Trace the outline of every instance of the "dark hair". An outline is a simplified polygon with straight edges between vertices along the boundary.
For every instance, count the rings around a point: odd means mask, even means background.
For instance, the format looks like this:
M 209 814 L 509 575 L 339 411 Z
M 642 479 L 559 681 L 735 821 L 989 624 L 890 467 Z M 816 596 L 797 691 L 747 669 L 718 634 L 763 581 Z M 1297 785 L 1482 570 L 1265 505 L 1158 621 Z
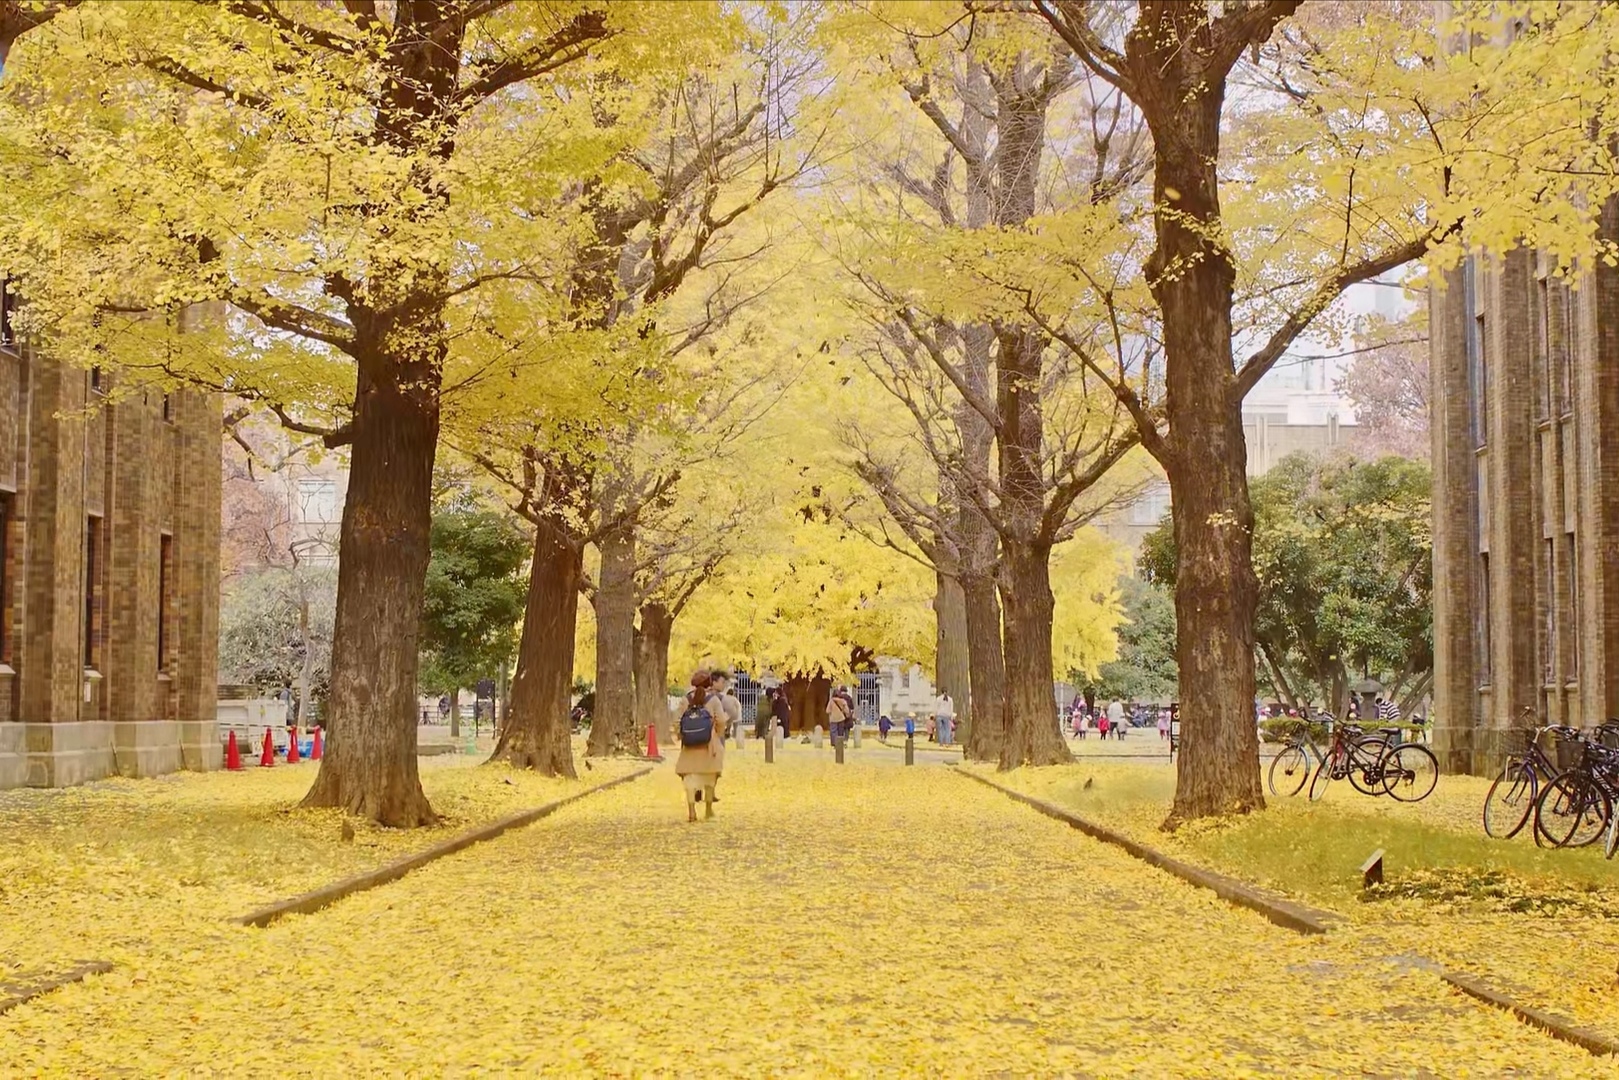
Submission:
M 710 672 L 704 669 L 698 669 L 691 678 L 691 684 L 693 688 L 689 695 L 693 706 L 701 708 L 705 705 L 709 687 L 712 679 Z

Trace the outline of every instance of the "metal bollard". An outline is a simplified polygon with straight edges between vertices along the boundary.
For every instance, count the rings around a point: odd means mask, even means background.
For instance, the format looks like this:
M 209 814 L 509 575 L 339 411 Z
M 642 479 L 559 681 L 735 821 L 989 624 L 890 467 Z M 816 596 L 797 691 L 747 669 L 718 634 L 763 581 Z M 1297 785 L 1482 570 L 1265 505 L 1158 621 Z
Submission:
M 764 741 L 764 759 L 766 763 L 773 763 L 774 759 L 774 746 L 775 740 L 773 737 L 767 736 Z
M 914 744 L 914 737 L 908 735 L 905 742 L 904 764 L 908 766 L 914 765 L 914 755 L 915 751 Z

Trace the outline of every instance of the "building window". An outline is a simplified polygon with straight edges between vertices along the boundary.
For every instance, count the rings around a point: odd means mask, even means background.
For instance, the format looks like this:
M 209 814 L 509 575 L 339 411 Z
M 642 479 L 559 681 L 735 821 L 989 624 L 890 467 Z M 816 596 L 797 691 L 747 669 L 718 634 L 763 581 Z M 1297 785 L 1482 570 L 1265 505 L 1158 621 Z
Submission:
M 1545 571 L 1544 576 L 1545 587 L 1541 602 L 1544 609 L 1544 618 L 1541 651 L 1544 684 L 1554 684 L 1556 672 L 1557 616 L 1558 597 L 1554 538 L 1547 537 L 1544 544 Z
M 87 519 L 84 556 L 85 568 L 84 597 L 84 667 L 88 669 L 99 669 L 100 651 L 101 592 L 100 585 L 103 535 L 102 518 L 90 515 Z
M 1488 686 L 1491 682 L 1491 599 L 1489 554 L 1480 554 L 1477 593 L 1477 666 L 1480 686 Z
M 1538 334 L 1539 364 L 1541 377 L 1535 379 L 1535 399 L 1538 419 L 1546 420 L 1556 413 L 1553 402 L 1552 353 L 1553 337 L 1551 330 L 1550 297 L 1548 281 L 1543 275 L 1537 279 L 1533 299 L 1537 307 L 1535 314 Z
M 1487 444 L 1489 401 L 1489 376 L 1485 344 L 1486 322 L 1482 307 L 1482 276 L 1479 261 L 1476 257 L 1468 260 L 1464 281 L 1465 343 L 1469 369 L 1470 409 L 1474 424 L 1475 444 L 1481 447 Z
M 1557 287 L 1561 310 L 1560 358 L 1561 362 L 1561 408 L 1564 415 L 1573 411 L 1573 375 L 1575 332 L 1573 299 L 1571 290 L 1565 282 Z
M 299 517 L 304 523 L 321 524 L 336 523 L 339 519 L 337 505 L 337 489 L 335 480 L 305 479 L 298 482 Z
M 1489 547 L 1490 525 L 1489 454 L 1480 451 L 1475 457 L 1475 471 L 1477 519 L 1479 546 L 1486 551 Z
M 13 328 L 12 319 L 15 308 L 14 296 L 11 291 L 9 279 L 0 276 L 0 346 L 14 348 L 16 344 Z
M 1567 567 L 1570 620 L 1572 624 L 1567 638 L 1570 643 L 1569 657 L 1564 669 L 1564 677 L 1572 682 L 1579 678 L 1579 641 L 1581 621 L 1581 603 L 1579 579 L 1579 565 L 1577 539 L 1573 531 L 1566 534 Z
M 0 493 L 0 662 L 12 663 L 11 606 L 10 588 L 11 580 L 9 561 L 11 545 L 10 536 L 12 517 L 12 496 L 8 493 Z
M 1171 495 L 1167 485 L 1160 484 L 1145 492 L 1131 504 L 1129 514 L 1129 524 L 1137 526 L 1157 527 L 1169 512 Z
M 159 597 L 157 613 L 157 668 L 160 673 L 170 671 L 170 643 L 169 626 L 171 618 L 171 593 L 173 578 L 173 537 L 165 534 L 160 536 L 159 567 Z
M 902 671 L 901 678 L 901 689 L 908 691 L 911 686 L 911 670 L 907 667 Z

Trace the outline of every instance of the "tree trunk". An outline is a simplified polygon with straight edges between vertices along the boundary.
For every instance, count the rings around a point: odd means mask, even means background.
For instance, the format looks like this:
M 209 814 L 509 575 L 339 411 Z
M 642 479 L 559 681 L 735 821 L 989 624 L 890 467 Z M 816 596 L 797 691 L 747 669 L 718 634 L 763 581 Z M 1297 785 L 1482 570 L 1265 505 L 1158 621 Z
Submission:
M 608 530 L 600 539 L 601 567 L 595 601 L 597 658 L 596 667 L 595 708 L 587 753 L 594 756 L 641 749 L 635 728 L 634 648 L 635 618 L 635 539 L 633 525 L 625 524 Z M 604 505 L 604 512 L 617 510 L 611 500 Z
M 651 602 L 640 608 L 640 625 L 635 634 L 634 673 L 637 729 L 642 734 L 649 727 L 655 727 L 661 739 L 670 737 L 672 718 L 668 704 L 669 668 L 669 651 L 674 618 L 662 603 Z
M 337 807 L 392 827 L 416 827 L 437 820 L 419 783 L 416 752 L 417 732 L 418 631 L 428 559 L 433 469 L 439 425 L 438 388 L 443 345 L 413 359 L 364 350 L 358 366 L 349 484 L 340 529 L 340 562 L 326 742 L 319 773 L 302 806 Z
M 535 548 L 529 591 L 508 713 L 491 760 L 508 760 L 514 766 L 571 778 L 577 776 L 572 756 L 570 713 L 579 589 L 582 576 L 582 551 L 563 516 L 561 500 L 549 498 L 545 504 L 553 509 L 540 515 L 535 527 Z
M 1062 735 L 1055 696 L 1052 644 L 1053 597 L 1049 579 L 1050 548 L 1042 544 L 1002 543 L 1002 596 L 1004 604 L 1006 676 L 1005 729 L 998 767 L 1003 770 L 1025 765 L 1047 765 L 1072 761 L 1072 755 Z
M 791 716 L 792 731 L 809 732 L 817 725 L 826 727 L 825 711 L 829 701 L 832 687 L 830 680 L 822 676 L 794 675 L 783 684 L 783 691 L 787 694 Z
M 959 582 L 953 576 L 936 572 L 936 592 L 934 603 L 936 618 L 936 682 L 941 692 L 948 693 L 955 702 L 958 722 L 967 720 L 970 709 L 971 688 L 965 595 Z
M 1235 269 L 1222 224 L 1217 177 L 1226 72 L 1208 51 L 1209 10 L 1202 4 L 1155 2 L 1145 5 L 1126 45 L 1128 67 L 1139 79 L 1135 95 L 1153 136 L 1155 248 L 1143 269 L 1162 317 L 1168 435 L 1154 452 L 1165 469 L 1171 488 L 1177 564 L 1177 654 L 1181 692 L 1182 739 L 1175 800 L 1165 828 L 1190 820 L 1263 808 L 1254 704 L 1255 683 L 1254 626 L 1258 589 L 1251 558 L 1253 516 L 1246 478 L 1246 451 L 1232 347 L 1232 311 Z M 1255 23 L 1256 42 L 1268 37 L 1274 18 Z M 1272 4 L 1279 18 L 1291 5 Z
M 971 574 L 962 578 L 970 668 L 972 722 L 964 752 L 971 760 L 998 761 L 1005 731 L 1004 698 L 1005 667 L 1002 645 L 1002 615 L 994 581 L 987 576 Z
M 1251 562 L 1252 514 L 1248 499 L 1242 426 L 1236 410 L 1226 410 L 1230 416 L 1205 424 L 1187 423 L 1183 433 L 1201 435 L 1207 452 L 1187 454 L 1170 476 L 1177 555 L 1177 658 L 1180 675 L 1183 737 L 1174 804 L 1168 824 L 1262 808 L 1255 713 L 1254 622 L 1258 588 Z
M 450 735 L 452 739 L 458 738 L 460 734 L 459 687 L 452 687 L 449 692 L 450 700 Z

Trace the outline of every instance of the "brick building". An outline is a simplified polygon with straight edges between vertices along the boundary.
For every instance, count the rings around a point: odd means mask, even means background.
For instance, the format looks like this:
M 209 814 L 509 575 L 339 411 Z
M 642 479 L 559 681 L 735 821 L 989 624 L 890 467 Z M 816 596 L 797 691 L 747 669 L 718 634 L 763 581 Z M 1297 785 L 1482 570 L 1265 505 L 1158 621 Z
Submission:
M 109 775 L 146 776 L 177 770 L 218 768 L 220 753 L 215 716 L 219 579 L 220 407 L 217 397 L 198 393 L 119 392 L 108 375 L 54 363 L 15 339 L 0 319 L 0 786 L 66 786 Z
M 1472 261 L 1446 276 L 1431 298 L 1431 375 L 1433 384 L 1435 719 L 1434 748 L 1447 770 L 1490 773 L 1515 740 L 1507 731 L 1524 726 L 1526 709 L 1542 721 L 1587 726 L 1619 714 L 1619 270 L 1590 267 L 1570 286 L 1549 273 L 1542 256 L 1521 250 L 1502 260 Z M 1619 199 L 1602 216 L 1603 235 L 1619 238 Z

